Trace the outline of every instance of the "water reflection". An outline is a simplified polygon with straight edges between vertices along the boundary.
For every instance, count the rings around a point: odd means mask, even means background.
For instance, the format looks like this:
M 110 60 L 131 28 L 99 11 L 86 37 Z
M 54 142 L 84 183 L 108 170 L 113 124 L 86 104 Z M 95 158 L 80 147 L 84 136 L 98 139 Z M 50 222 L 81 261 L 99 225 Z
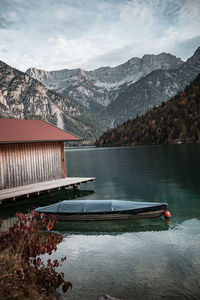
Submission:
M 67 262 L 62 266 L 61 270 L 65 272 L 67 279 L 73 282 L 73 290 L 68 293 L 69 299 L 78 300 L 98 299 L 99 295 L 108 294 L 124 300 L 131 300 L 135 299 L 140 300 L 147 299 L 151 300 L 158 299 L 199 299 L 200 289 L 200 221 L 196 219 L 192 219 L 183 222 L 172 229 L 165 231 L 130 232 L 119 235 L 71 235 L 65 239 L 59 246 L 55 257 L 60 257 L 67 254 Z
M 95 221 L 85 222 L 58 222 L 55 227 L 55 230 L 63 234 L 77 234 L 94 235 L 110 234 L 114 235 L 121 234 L 125 232 L 132 232 L 155 231 L 159 231 L 168 230 L 169 226 L 169 222 L 161 218 L 154 219 L 133 220 L 111 221 L 101 221 L 93 222 Z

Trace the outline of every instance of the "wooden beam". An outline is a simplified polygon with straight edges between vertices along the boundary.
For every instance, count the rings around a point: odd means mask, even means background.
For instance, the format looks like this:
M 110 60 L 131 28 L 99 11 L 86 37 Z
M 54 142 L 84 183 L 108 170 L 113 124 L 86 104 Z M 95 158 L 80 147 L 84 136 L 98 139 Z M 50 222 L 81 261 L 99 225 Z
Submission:
M 65 159 L 64 146 L 64 142 L 62 142 L 60 143 L 61 151 L 61 160 L 62 174 L 62 178 L 66 178 L 66 172 Z

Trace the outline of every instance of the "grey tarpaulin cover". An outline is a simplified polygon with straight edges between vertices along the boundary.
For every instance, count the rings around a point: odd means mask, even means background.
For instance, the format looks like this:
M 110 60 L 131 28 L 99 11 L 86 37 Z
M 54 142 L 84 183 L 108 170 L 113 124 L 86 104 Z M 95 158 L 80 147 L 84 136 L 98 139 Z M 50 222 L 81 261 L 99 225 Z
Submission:
M 36 208 L 35 210 L 40 213 L 45 212 L 43 213 L 66 214 L 76 214 L 81 213 L 79 214 L 101 213 L 124 212 L 126 211 L 138 213 L 137 212 L 150 210 L 165 209 L 168 205 L 164 203 L 141 202 L 117 200 L 71 200 L 65 200 L 60 202 L 48 206 Z

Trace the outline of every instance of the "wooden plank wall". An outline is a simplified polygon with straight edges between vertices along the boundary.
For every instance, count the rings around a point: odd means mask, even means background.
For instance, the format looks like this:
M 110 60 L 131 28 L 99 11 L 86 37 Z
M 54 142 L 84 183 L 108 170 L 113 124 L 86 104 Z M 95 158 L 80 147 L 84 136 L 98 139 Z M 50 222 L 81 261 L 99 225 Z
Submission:
M 48 143 L 35 143 L 13 144 L 0 144 L 0 190 L 34 183 L 57 179 L 65 177 L 65 172 L 63 163 L 64 142 L 50 142 Z

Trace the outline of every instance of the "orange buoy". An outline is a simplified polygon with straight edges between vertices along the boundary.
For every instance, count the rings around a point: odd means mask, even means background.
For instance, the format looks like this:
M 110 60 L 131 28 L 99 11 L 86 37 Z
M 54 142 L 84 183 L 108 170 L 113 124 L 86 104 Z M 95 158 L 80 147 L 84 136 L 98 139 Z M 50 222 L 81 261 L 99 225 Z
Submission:
M 164 213 L 164 217 L 168 219 L 171 217 L 171 213 L 169 211 L 165 211 Z

